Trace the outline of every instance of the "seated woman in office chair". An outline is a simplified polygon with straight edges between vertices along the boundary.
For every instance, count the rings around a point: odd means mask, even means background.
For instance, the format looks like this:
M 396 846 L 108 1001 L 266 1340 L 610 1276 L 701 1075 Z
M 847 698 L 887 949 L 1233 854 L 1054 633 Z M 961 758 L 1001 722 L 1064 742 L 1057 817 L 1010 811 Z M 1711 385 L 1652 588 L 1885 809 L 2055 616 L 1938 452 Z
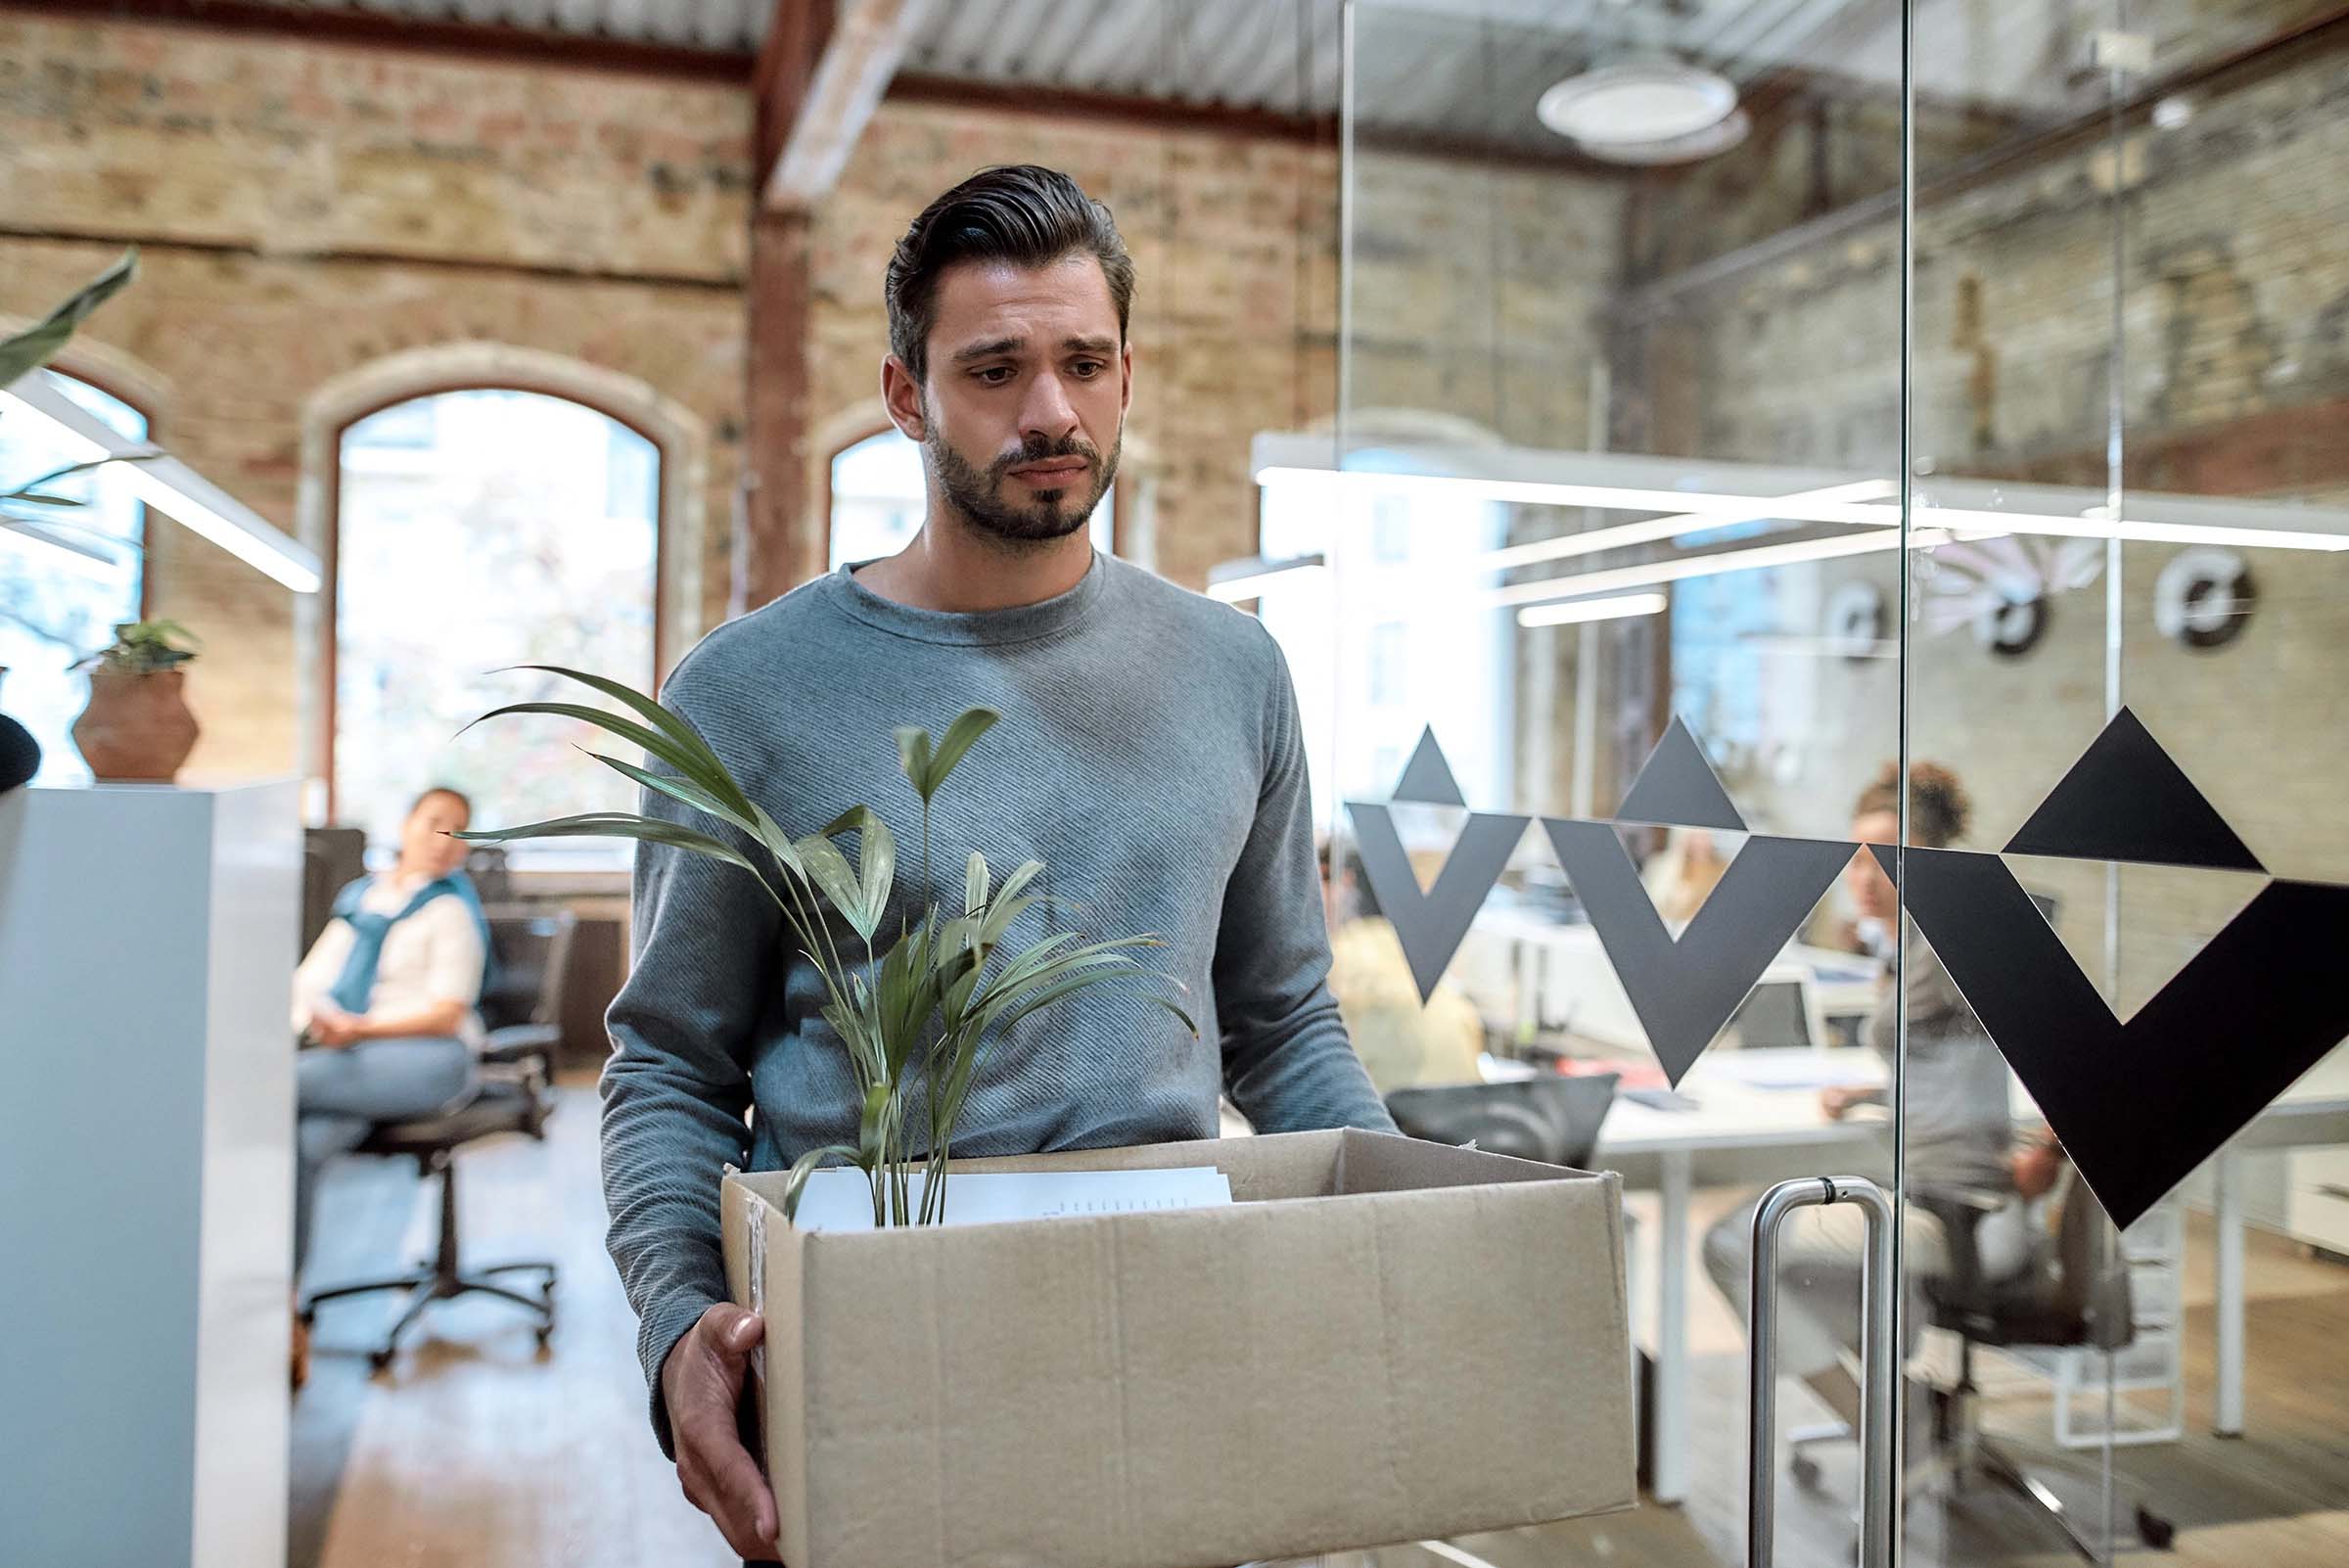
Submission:
M 450 835 L 469 825 L 470 802 L 454 789 L 435 787 L 416 799 L 403 824 L 397 861 L 389 871 L 354 882 L 338 894 L 331 918 L 295 974 L 292 1020 L 304 1047 L 298 1056 L 296 1273 L 306 1261 L 317 1178 L 327 1160 L 355 1148 L 377 1123 L 432 1115 L 462 1102 L 476 1087 L 476 1058 L 485 1034 L 476 1009 L 484 985 L 490 934 L 480 900 L 462 869 L 468 846 Z
M 1998 1206 L 1983 1218 L 1976 1234 L 1983 1273 L 1992 1280 L 2011 1276 L 2031 1262 L 2031 1239 L 2024 1206 L 2052 1179 L 2045 1148 L 2015 1146 L 2005 1063 L 1930 947 L 1917 939 L 1909 943 L 1906 966 L 1906 1177 L 1910 1183 L 1976 1193 Z M 1783 1243 L 1779 1364 L 1802 1379 L 1847 1424 L 1857 1430 L 1862 1393 L 1845 1362 L 1859 1348 L 1858 1283 L 1865 1247 L 1865 1220 L 1857 1205 L 1810 1209 L 1790 1220 Z M 1904 998 L 1894 992 L 1891 964 L 1901 916 L 1895 888 L 1865 848 L 1844 874 L 1859 914 L 1857 945 L 1887 962 L 1879 999 L 1864 1030 L 1866 1044 L 1890 1059 Z M 1940 764 L 1919 761 L 1909 771 L 1911 842 L 1926 848 L 1946 847 L 1964 836 L 1971 805 L 1956 774 Z M 1753 1200 L 1712 1227 L 1703 1242 L 1707 1270 L 1741 1316 L 1747 1308 Z M 1904 1209 L 1904 1270 L 1913 1287 L 1949 1273 L 1947 1239 L 1938 1221 L 1912 1204 Z M 1900 796 L 1898 764 L 1888 763 L 1857 801 L 1851 836 L 1865 845 L 1898 840 Z M 1884 1103 L 1885 1090 L 1831 1086 L 1821 1091 L 1821 1112 L 1838 1121 L 1860 1105 Z M 1877 1172 L 1860 1172 L 1889 1180 L 1889 1160 Z

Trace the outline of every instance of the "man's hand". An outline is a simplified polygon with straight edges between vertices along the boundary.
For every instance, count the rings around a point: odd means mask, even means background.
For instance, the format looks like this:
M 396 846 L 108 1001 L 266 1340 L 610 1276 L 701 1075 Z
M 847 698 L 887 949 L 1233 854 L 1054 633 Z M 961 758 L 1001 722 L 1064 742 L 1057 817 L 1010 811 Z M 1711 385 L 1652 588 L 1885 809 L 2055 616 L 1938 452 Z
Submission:
M 1847 1085 L 1831 1085 L 1821 1090 L 1819 1098 L 1823 1114 L 1831 1121 L 1840 1121 L 1856 1106 L 1866 1102 L 1869 1093 L 1864 1088 Z
M 736 1414 L 750 1352 L 761 1342 L 762 1319 L 737 1305 L 714 1304 L 672 1349 L 661 1371 L 662 1394 L 669 1420 L 679 1481 L 688 1499 L 714 1519 L 730 1546 L 745 1558 L 762 1560 L 775 1556 L 778 1525 L 771 1489 L 740 1439 Z

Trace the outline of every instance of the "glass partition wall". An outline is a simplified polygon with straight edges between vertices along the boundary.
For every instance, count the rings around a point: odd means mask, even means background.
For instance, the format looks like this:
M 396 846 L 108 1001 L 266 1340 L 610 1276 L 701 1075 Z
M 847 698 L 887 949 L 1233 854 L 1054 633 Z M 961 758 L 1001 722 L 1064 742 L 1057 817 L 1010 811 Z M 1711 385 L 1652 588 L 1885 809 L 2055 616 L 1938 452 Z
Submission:
M 2349 1546 L 2349 1003 L 2331 972 L 2349 935 L 2349 838 L 2334 816 L 2349 738 L 2328 698 L 2349 668 L 2349 36 L 2324 6 L 1997 0 L 1356 0 L 1348 7 L 1337 407 L 1331 419 L 1257 439 L 1263 543 L 1248 589 L 1296 674 L 1330 853 L 1333 984 L 1366 1062 L 1407 1128 L 1625 1175 L 1648 1502 L 1636 1514 L 1449 1546 L 1496 1562 L 1747 1560 L 1750 1249 L 1756 1195 L 1790 1177 L 1861 1176 L 1890 1196 L 1894 1329 L 1865 1357 L 1864 1202 L 1811 1206 L 1776 1228 L 1766 1516 L 1776 1562 L 2058 1563 L 2163 1545 L 2191 1562 L 2334 1563 Z M 1897 1457 L 1856 1442 L 1871 1398 L 1896 1407 Z M 1524 1355 L 1542 1355 L 1542 1304 L 1525 1303 Z

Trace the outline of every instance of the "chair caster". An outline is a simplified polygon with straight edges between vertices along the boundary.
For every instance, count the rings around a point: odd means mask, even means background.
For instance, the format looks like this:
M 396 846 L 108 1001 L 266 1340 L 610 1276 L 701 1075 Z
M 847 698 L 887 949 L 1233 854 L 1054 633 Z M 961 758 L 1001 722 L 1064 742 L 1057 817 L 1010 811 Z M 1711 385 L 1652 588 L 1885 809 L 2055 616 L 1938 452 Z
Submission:
M 1789 1465 L 1790 1472 L 1797 1485 L 1806 1491 L 1816 1492 L 1819 1489 L 1821 1478 L 1820 1468 L 1816 1460 L 1804 1454 L 1798 1453 L 1791 1458 Z
M 389 1347 L 368 1352 L 368 1360 L 371 1372 L 379 1374 L 389 1369 L 394 1357 L 394 1352 Z
M 543 1350 L 548 1347 L 553 1325 L 549 1323 L 537 1328 L 534 1332 L 534 1337 L 537 1348 Z
M 2159 1550 L 2170 1549 L 2174 1542 L 2177 1527 L 2173 1522 L 2152 1512 L 2142 1503 L 2136 1510 L 2136 1523 L 2141 1539 L 2147 1547 Z

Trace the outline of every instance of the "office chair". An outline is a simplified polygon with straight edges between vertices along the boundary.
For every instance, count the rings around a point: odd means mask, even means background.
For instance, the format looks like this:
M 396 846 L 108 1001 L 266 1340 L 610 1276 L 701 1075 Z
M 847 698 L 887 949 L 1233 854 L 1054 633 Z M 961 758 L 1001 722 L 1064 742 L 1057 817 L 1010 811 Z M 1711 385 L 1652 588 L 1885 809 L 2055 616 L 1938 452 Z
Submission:
M 364 875 L 365 833 L 356 827 L 305 828 L 303 839 L 303 874 L 301 923 L 296 956 L 306 954 L 331 917 L 334 899 L 345 887 Z
M 2120 1349 L 2135 1337 L 2130 1281 L 2116 1232 L 2076 1173 L 2067 1169 L 2056 1234 L 2018 1274 L 1992 1280 L 1983 1273 L 1977 1243 L 1979 1223 L 2009 1201 L 2006 1193 L 1918 1183 L 1908 1187 L 1908 1200 L 1939 1221 L 1946 1237 L 1950 1271 L 1924 1289 L 1930 1324 L 1958 1336 L 1960 1362 L 1953 1385 L 1923 1389 L 1932 1402 L 1934 1447 L 1956 1491 L 1979 1478 L 2004 1489 L 2060 1532 L 2073 1550 L 2090 1563 L 2101 1561 L 2101 1545 L 2088 1537 L 2063 1503 L 2022 1461 L 1981 1431 L 1974 1360 L 1976 1349 Z M 1820 1469 L 1800 1448 L 1851 1436 L 1839 1423 L 1795 1433 L 1792 1474 L 1805 1487 L 1816 1487 Z M 2143 1545 L 2161 1550 L 2174 1541 L 2175 1524 L 2141 1501 L 2135 1508 L 2135 1526 Z
M 1400 1130 L 1409 1136 L 1457 1145 L 1473 1140 L 1478 1150 L 1578 1169 L 1588 1169 L 1618 1080 L 1615 1074 L 1552 1075 L 1501 1083 L 1409 1086 L 1392 1090 L 1385 1099 Z
M 1979 1476 L 2006 1490 L 2058 1530 L 2084 1561 L 2100 1561 L 2100 1543 L 2091 1542 L 2058 1498 L 2034 1479 L 2025 1465 L 1981 1432 L 1978 1419 L 1979 1391 L 1972 1374 L 1976 1348 L 2093 1348 L 2111 1352 L 2129 1344 L 2135 1333 L 2130 1278 L 2117 1232 L 2075 1172 L 2068 1170 L 2054 1243 L 2019 1274 L 2004 1281 L 1984 1278 L 1976 1245 L 1978 1224 L 2004 1202 L 2003 1195 L 1929 1186 L 1911 1188 L 1910 1198 L 1940 1221 L 1947 1238 L 1951 1270 L 1926 1290 L 1932 1323 L 1958 1336 L 1960 1363 L 1955 1384 L 1934 1392 L 1936 1443 L 1949 1459 L 1952 1478 L 1958 1487 Z M 2145 1545 L 2165 1549 L 2175 1538 L 2175 1524 L 2141 1502 L 2135 1508 L 2135 1525 Z
M 439 1179 L 438 1236 L 433 1262 L 399 1275 L 312 1291 L 301 1304 L 301 1319 L 309 1325 L 322 1302 L 396 1289 L 409 1292 L 408 1305 L 368 1360 L 376 1372 L 389 1367 L 402 1336 L 432 1302 L 477 1292 L 511 1300 L 536 1315 L 535 1342 L 544 1348 L 553 1330 L 557 1266 L 545 1261 L 513 1262 L 467 1273 L 460 1263 L 456 1153 L 468 1144 L 505 1132 L 540 1139 L 551 1105 L 552 1061 L 560 1038 L 559 1011 L 576 919 L 571 912 L 501 909 L 490 912 L 491 943 L 499 978 L 479 1008 L 488 1032 L 479 1084 L 472 1098 L 446 1114 L 376 1126 L 355 1153 L 416 1159 L 421 1176 Z M 535 1297 L 501 1284 L 490 1276 L 513 1273 L 542 1276 Z

